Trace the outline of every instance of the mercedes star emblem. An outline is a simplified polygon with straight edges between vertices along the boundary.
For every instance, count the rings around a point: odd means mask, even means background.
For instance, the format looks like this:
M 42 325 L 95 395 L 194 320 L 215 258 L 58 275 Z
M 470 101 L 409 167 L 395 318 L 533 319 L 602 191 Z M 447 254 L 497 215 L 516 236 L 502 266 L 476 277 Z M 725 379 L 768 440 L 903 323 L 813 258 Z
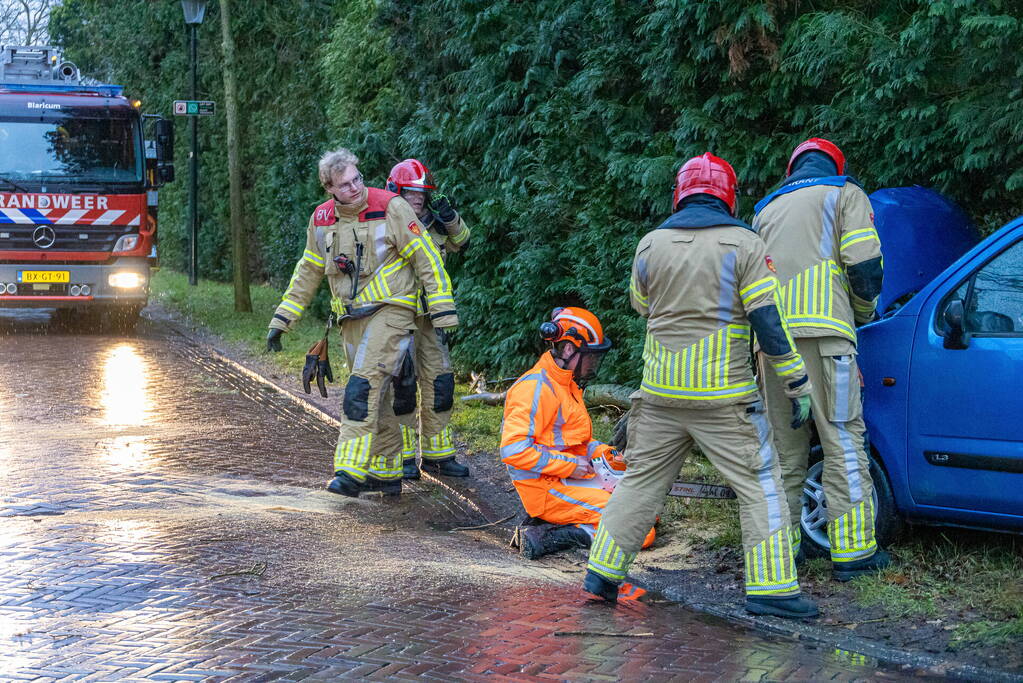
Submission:
M 54 230 L 48 226 L 38 226 L 33 233 L 33 241 L 36 246 L 42 249 L 46 249 L 50 247 L 55 243 L 56 235 Z

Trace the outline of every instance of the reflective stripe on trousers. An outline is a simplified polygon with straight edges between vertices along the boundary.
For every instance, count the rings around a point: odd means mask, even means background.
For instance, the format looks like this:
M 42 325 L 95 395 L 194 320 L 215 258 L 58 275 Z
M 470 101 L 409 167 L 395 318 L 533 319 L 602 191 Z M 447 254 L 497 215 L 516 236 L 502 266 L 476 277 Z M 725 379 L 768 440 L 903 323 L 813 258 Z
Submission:
M 588 561 L 587 569 L 600 575 L 614 583 L 620 584 L 625 578 L 638 553 L 625 553 L 614 541 L 602 523 L 598 527 L 592 543 Z
M 875 512 L 872 498 L 860 502 L 842 516 L 828 523 L 828 535 L 831 548 L 831 557 L 833 562 L 838 563 L 850 562 L 865 559 L 875 554 L 877 548 L 873 525 L 873 520 Z

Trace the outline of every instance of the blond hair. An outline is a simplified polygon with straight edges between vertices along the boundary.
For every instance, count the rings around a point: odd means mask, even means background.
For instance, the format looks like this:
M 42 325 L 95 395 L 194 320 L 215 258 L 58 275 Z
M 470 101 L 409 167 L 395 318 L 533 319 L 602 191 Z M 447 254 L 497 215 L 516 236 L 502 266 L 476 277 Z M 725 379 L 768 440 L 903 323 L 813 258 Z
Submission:
M 359 163 L 359 159 L 349 150 L 345 148 L 340 148 L 326 153 L 319 159 L 318 167 L 319 179 L 323 187 L 327 187 L 332 184 L 334 174 L 339 173 L 349 166 L 355 166 Z

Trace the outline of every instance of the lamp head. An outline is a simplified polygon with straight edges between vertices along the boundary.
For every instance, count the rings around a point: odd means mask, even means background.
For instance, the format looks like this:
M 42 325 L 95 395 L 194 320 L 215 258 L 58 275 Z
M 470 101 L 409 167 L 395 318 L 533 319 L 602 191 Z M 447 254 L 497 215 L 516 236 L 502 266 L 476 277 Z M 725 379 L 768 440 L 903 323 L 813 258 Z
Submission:
M 185 23 L 189 25 L 199 25 L 203 21 L 207 4 L 207 0 L 181 0 Z

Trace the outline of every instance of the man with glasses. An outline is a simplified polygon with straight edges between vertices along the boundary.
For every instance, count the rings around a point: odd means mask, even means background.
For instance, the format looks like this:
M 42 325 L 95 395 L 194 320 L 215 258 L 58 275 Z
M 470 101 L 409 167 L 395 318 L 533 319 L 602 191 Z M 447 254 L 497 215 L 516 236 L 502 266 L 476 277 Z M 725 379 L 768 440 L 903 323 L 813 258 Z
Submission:
M 305 249 L 279 306 L 271 319 L 267 342 L 268 350 L 281 351 L 281 334 L 290 330 L 299 319 L 325 275 L 331 291 L 331 308 L 338 317 L 350 374 L 343 399 L 342 427 L 334 455 L 334 477 L 327 490 L 354 498 L 364 491 L 381 491 L 387 494 L 400 494 L 402 474 L 402 437 L 392 404 L 392 383 L 412 342 L 420 287 L 423 291 L 433 326 L 444 331 L 458 324 L 450 281 L 441 257 L 410 205 L 398 195 L 378 188 L 366 188 L 357 167 L 358 159 L 346 148 L 324 154 L 319 163 L 319 178 L 331 198 L 316 208 L 310 218 Z

